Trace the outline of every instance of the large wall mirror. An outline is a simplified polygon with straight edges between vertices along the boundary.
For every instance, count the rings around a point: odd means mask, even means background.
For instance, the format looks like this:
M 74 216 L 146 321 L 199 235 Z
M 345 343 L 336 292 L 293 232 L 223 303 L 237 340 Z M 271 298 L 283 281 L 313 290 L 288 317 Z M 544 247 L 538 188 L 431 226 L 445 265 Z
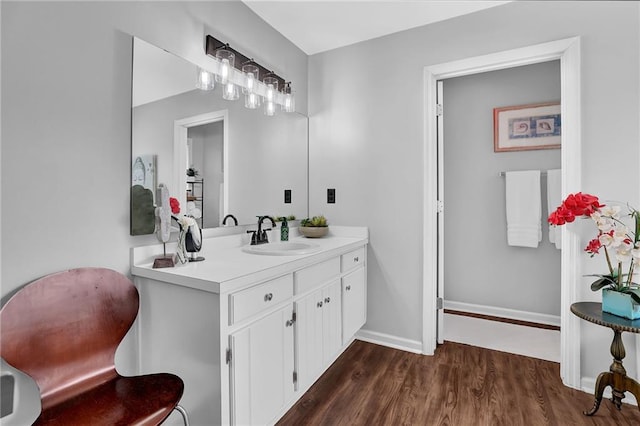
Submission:
M 132 116 L 132 154 L 131 235 L 153 234 L 155 226 L 154 207 L 157 187 L 161 182 L 168 187 L 171 196 L 180 200 L 181 213 L 188 214 L 187 207 L 196 208 L 202 213 L 198 223 L 204 228 L 220 227 L 226 214 L 233 214 L 241 225 L 257 222 L 256 216 L 262 215 L 306 217 L 308 213 L 308 118 L 298 113 L 279 112 L 274 116 L 264 116 L 262 109 L 245 109 L 243 99 L 228 101 L 222 98 L 219 85 L 209 92 L 195 88 L 197 67 L 186 60 L 134 37 Z M 285 203 L 285 190 L 291 190 L 291 202 Z

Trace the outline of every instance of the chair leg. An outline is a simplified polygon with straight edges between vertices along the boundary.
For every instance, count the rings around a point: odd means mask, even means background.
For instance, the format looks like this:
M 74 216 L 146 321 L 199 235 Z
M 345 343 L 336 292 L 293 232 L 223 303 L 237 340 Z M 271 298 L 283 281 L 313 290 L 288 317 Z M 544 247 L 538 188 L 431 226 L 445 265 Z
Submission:
M 175 405 L 177 406 L 173 409 L 179 412 L 182 415 L 184 424 L 185 426 L 189 426 L 189 422 L 188 415 L 186 411 L 182 406 L 178 405 Z

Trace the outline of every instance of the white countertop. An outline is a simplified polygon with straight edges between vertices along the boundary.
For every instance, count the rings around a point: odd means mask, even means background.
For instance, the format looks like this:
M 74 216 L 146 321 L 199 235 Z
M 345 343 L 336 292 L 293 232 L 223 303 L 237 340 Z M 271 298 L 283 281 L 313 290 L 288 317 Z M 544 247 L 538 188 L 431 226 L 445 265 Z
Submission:
M 292 241 L 302 241 L 319 245 L 320 249 L 314 253 L 298 255 L 286 255 L 276 256 L 252 254 L 242 251 L 242 247 L 247 244 L 247 235 L 240 234 L 204 239 L 202 249 L 197 255 L 204 257 L 205 261 L 179 264 L 172 268 L 153 269 L 153 260 L 162 253 L 162 244 L 133 248 L 131 255 L 132 266 L 131 271 L 132 275 L 215 293 L 224 293 L 237 290 L 256 282 L 276 277 L 349 251 L 368 243 L 368 229 L 364 227 L 341 227 L 331 226 L 327 237 L 310 239 L 298 236 L 289 239 Z M 175 252 L 175 243 L 167 245 L 167 253 Z M 292 232 L 295 236 L 298 232 Z

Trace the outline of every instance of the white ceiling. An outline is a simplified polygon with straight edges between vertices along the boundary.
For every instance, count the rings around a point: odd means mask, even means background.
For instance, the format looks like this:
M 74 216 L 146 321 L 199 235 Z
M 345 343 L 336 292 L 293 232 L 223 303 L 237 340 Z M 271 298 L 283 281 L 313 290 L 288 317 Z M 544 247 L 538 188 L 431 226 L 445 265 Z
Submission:
M 283 0 L 279 1 L 265 0 L 241 0 L 265 21 L 307 54 L 310 55 L 408 29 L 447 19 L 503 4 L 510 1 L 454 0 L 386 0 L 358 0 L 350 1 L 328 0 Z

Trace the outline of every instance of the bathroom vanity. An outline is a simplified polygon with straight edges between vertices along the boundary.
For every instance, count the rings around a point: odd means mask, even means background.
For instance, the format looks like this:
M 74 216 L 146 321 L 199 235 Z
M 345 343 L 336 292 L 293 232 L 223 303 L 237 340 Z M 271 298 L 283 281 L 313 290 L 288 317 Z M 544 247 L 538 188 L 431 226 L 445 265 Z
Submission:
M 161 269 L 152 269 L 153 258 L 162 253 L 162 245 L 132 248 L 132 274 L 140 295 L 140 309 L 137 324 L 139 373 L 173 372 L 185 381 L 185 390 L 181 405 L 187 410 L 193 425 L 232 424 L 241 425 L 274 423 L 288 410 L 347 347 L 366 320 L 366 273 L 368 229 L 361 227 L 332 227 L 328 237 L 317 239 L 300 238 L 293 227 L 291 242 L 311 245 L 312 249 L 300 254 L 256 254 L 243 251 L 249 241 L 246 233 L 205 239 L 201 253 L 205 261 Z

